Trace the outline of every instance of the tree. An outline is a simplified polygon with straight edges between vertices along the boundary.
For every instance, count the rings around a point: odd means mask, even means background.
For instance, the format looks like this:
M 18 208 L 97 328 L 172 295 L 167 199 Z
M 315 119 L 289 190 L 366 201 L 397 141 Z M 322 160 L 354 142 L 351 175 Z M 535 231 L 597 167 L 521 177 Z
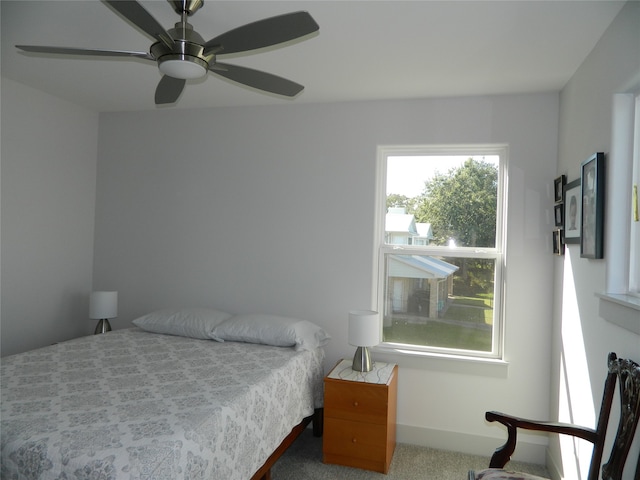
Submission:
M 421 199 L 421 197 L 410 198 L 404 195 L 396 194 L 391 194 L 387 196 L 386 205 L 387 209 L 394 207 L 404 207 L 407 214 L 416 214 L 418 204 Z
M 438 173 L 429 181 L 425 182 L 425 189 L 417 205 L 416 221 L 431 224 L 434 237 L 432 243 L 439 245 L 447 245 L 452 238 L 459 247 L 495 247 L 498 172 L 497 167 L 490 163 L 469 158 L 461 167 L 452 169 L 445 174 Z

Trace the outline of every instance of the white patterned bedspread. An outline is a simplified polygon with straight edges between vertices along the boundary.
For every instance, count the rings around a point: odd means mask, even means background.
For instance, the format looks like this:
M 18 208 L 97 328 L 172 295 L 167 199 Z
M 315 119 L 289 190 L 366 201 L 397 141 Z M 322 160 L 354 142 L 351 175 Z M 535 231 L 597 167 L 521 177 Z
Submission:
M 322 405 L 323 350 L 297 352 L 293 349 L 233 342 L 224 343 L 149 333 L 136 329 L 127 329 L 78 339 L 1 359 L 1 479 L 172 479 L 248 480 L 296 425 Z

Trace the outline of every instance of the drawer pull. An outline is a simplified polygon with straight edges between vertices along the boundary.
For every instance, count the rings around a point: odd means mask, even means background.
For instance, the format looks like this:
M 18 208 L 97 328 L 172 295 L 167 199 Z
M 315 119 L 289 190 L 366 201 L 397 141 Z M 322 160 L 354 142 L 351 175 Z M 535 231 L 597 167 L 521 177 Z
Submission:
M 358 407 L 359 405 L 357 401 L 354 401 L 353 404 L 354 407 Z
M 352 439 L 352 443 L 355 443 L 353 444 L 357 443 L 357 439 L 355 437 Z

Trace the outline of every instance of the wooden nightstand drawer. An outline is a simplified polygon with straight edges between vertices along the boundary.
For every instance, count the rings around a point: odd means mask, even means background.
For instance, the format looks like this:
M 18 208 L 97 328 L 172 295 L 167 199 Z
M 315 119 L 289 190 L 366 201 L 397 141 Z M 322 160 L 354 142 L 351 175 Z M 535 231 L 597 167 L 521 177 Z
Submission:
M 388 390 L 386 385 L 376 385 L 362 384 L 355 382 L 343 382 L 336 384 L 337 382 L 327 382 L 325 386 L 325 409 L 329 409 L 333 417 L 359 421 L 383 424 L 387 423 L 388 399 Z
M 325 427 L 323 435 L 325 436 L 326 444 L 325 452 L 329 454 L 341 455 L 360 458 L 368 460 L 375 460 L 385 457 L 387 433 L 386 426 L 367 423 L 330 418 L 325 418 Z

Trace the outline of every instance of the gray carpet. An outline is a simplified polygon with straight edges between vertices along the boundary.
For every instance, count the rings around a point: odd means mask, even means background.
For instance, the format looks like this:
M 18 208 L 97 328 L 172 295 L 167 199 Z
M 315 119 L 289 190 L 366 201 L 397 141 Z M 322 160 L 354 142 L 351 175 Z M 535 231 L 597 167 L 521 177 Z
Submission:
M 322 438 L 314 437 L 311 430 L 306 429 L 272 469 L 272 480 L 414 480 L 466 480 L 468 469 L 480 470 L 488 467 L 489 457 L 485 457 L 462 454 L 406 444 L 397 445 L 391 466 L 387 475 L 358 469 L 322 463 Z M 543 466 L 511 461 L 507 468 L 548 477 L 548 473 Z

